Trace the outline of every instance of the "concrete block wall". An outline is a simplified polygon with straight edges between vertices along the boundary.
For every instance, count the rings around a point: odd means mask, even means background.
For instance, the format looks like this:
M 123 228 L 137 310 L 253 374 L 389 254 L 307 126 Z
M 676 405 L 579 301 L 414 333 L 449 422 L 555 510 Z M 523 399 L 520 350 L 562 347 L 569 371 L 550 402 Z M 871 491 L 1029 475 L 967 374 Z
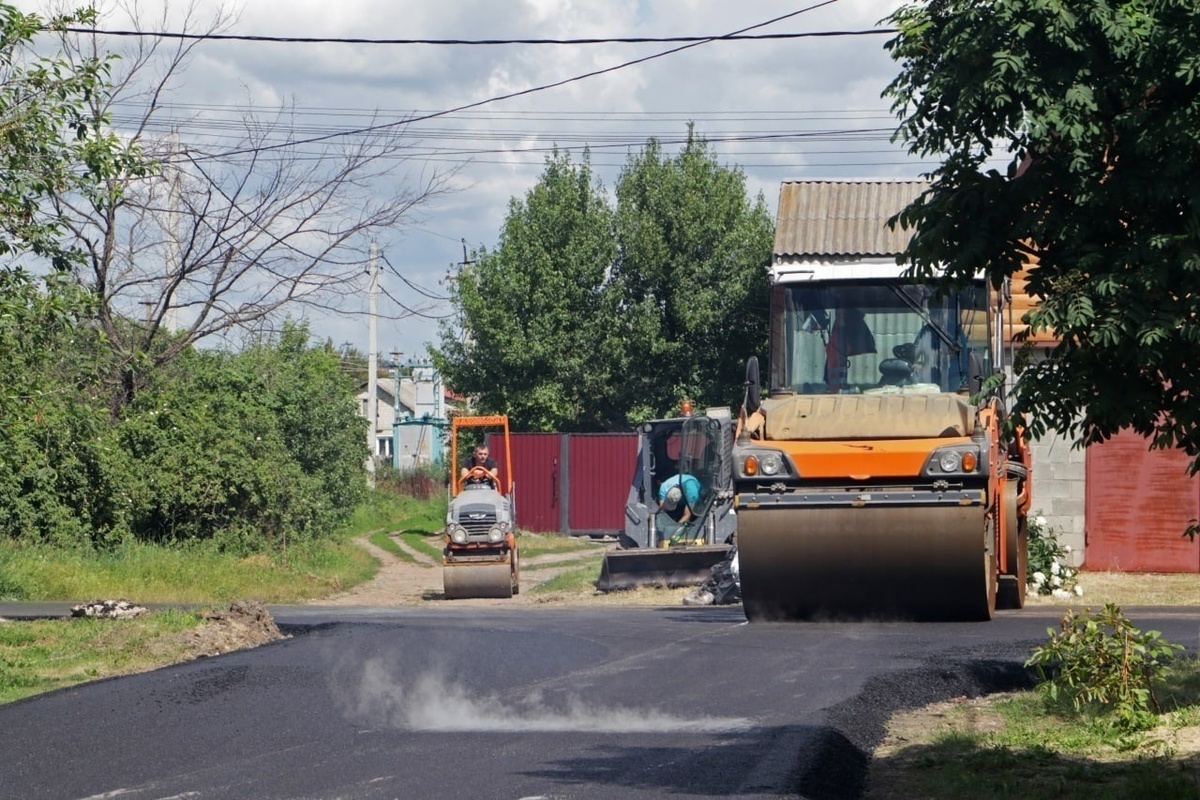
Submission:
M 1042 516 L 1054 530 L 1060 543 L 1071 547 L 1070 565 L 1079 567 L 1084 559 L 1085 503 L 1085 450 L 1073 447 L 1073 442 L 1055 434 L 1049 434 L 1040 440 L 1031 443 L 1031 456 L 1034 473 L 1033 494 L 1030 517 Z

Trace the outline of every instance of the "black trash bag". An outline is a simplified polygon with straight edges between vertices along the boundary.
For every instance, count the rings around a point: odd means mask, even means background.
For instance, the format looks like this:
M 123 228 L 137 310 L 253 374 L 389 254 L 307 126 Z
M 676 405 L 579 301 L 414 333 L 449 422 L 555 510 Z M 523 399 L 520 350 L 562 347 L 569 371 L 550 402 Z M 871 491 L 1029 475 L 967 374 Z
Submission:
M 741 603 L 740 580 L 737 565 L 737 549 L 734 545 L 723 560 L 711 567 L 709 578 L 697 589 L 684 598 L 684 605 L 718 605 Z

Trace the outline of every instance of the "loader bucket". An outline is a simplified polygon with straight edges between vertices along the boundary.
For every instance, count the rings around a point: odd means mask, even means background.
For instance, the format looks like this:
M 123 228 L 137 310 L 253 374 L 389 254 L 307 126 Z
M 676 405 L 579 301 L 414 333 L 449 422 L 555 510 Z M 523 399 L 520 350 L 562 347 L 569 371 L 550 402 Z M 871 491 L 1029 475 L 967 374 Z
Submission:
M 724 559 L 729 552 L 729 545 L 703 545 L 652 549 L 648 548 L 635 548 L 615 550 L 606 553 L 602 563 L 600 576 L 596 586 L 602 592 L 640 587 L 657 586 L 671 588 L 698 586 L 710 577 L 712 567 Z

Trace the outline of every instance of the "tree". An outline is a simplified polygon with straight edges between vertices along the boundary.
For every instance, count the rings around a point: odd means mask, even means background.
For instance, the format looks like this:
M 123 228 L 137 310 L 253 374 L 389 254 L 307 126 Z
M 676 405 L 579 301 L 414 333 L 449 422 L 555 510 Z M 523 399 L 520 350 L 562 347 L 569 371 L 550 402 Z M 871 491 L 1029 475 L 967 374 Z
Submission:
M 675 158 L 664 156 L 660 143 L 652 139 L 641 153 L 630 157 L 617 183 L 617 234 L 620 249 L 614 279 L 626 311 L 644 322 L 649 338 L 638 343 L 639 365 L 630 375 L 646 408 L 662 413 L 677 409 L 680 399 L 689 398 L 701 406 L 739 403 L 747 356 L 763 353 L 767 342 L 767 267 L 771 258 L 774 224 L 761 195 L 752 204 L 747 198 L 744 174 L 739 169 L 720 166 L 708 145 L 689 128 L 687 143 Z
M 509 413 L 517 427 L 532 430 L 618 431 L 645 419 L 677 413 L 680 400 L 726 405 L 738 399 L 746 356 L 762 351 L 766 338 L 766 266 L 769 261 L 774 226 L 762 200 L 748 204 L 741 171 L 719 166 L 706 144 L 692 136 L 677 157 L 667 158 L 656 140 L 630 159 L 618 179 L 616 211 L 609 207 L 605 191 L 593 177 L 587 155 L 579 166 L 557 151 L 524 201 L 512 201 L 497 250 L 480 252 L 476 263 L 464 269 L 451 293 L 465 337 L 460 339 L 453 325 L 443 325 L 440 348 L 432 350 L 435 363 L 455 390 L 474 396 L 481 410 Z
M 88 192 L 54 191 L 54 212 L 64 218 L 86 258 L 77 276 L 97 293 L 99 321 L 119 366 L 113 406 L 128 404 L 150 370 L 172 360 L 197 342 L 251 329 L 300 305 L 336 307 L 343 296 L 359 294 L 368 243 L 380 233 L 412 222 L 418 208 L 448 190 L 449 173 L 419 171 L 397 187 L 394 177 L 402 167 L 417 163 L 400 122 L 366 126 L 362 134 L 305 143 L 291 109 L 281 108 L 266 114 L 244 111 L 240 129 L 217 145 L 179 141 L 161 120 L 169 113 L 170 88 L 182 79 L 198 39 L 135 38 L 111 84 L 90 95 L 89 123 L 103 129 L 112 109 L 139 109 L 121 127 L 127 152 L 144 151 L 159 165 L 151 174 L 112 169 L 105 183 Z M 183 22 L 167 25 L 168 7 L 153 29 L 179 28 L 188 33 L 219 33 L 232 19 L 219 9 L 206 24 L 198 19 L 195 4 L 186 8 Z M 87 63 L 100 53 L 99 36 L 64 33 L 63 44 L 73 63 Z M 137 326 L 122 325 L 121 319 L 138 320 Z
M 33 52 L 33 39 L 41 30 L 91 24 L 95 16 L 88 10 L 43 19 L 0 3 L 0 391 L 0 531 L 71 540 L 111 526 L 120 513 L 120 502 L 106 478 L 110 451 L 97 438 L 108 420 L 88 407 L 95 372 L 86 354 L 94 337 L 85 323 L 94 309 L 92 296 L 71 278 L 81 253 L 72 248 L 68 231 L 48 202 L 58 192 L 94 192 L 115 169 L 136 170 L 140 159 L 136 148 L 121 148 L 90 112 L 87 100 L 106 85 L 111 61 L 103 55 L 68 62 L 62 55 L 46 56 Z
M 508 413 L 515 428 L 529 430 L 603 430 L 618 424 L 614 383 L 623 377 L 612 370 L 619 360 L 610 352 L 623 344 L 616 332 L 626 324 L 618 317 L 606 278 L 616 254 L 611 212 L 601 187 L 593 178 L 588 155 L 576 166 L 566 154 L 552 153 L 538 182 L 522 200 L 512 199 L 496 250 L 476 252 L 474 261 L 463 268 L 451 288 L 452 301 L 458 312 L 462 335 L 449 323 L 442 326 L 440 347 L 431 349 L 432 360 L 451 387 L 473 396 L 480 410 Z
M 1154 447 L 1182 447 L 1200 467 L 1200 462 L 1200 286 L 1200 4 L 1178 0 L 935 0 L 903 7 L 889 19 L 900 31 L 887 45 L 901 71 L 886 90 L 901 121 L 898 133 L 913 154 L 941 157 L 929 190 L 895 219 L 917 231 L 904 255 L 921 274 L 945 267 L 948 278 L 959 281 L 983 270 L 996 285 L 1031 259 L 1028 289 L 1040 304 L 1026 319 L 1035 330 L 1052 330 L 1060 340 L 1046 359 L 1022 371 L 1016 387 L 1017 406 L 1035 437 L 1050 429 L 1076 438 L 1080 446 L 1101 441 L 1126 427 L 1150 438 Z M 987 167 L 995 155 L 1007 160 L 1004 170 Z

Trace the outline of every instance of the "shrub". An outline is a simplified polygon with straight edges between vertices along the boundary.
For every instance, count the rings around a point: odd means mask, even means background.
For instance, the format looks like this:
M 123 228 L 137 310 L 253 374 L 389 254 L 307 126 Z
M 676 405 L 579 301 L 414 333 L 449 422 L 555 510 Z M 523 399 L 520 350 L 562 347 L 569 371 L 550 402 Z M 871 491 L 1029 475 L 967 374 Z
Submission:
M 1059 630 L 1047 629 L 1050 639 L 1047 644 L 1035 649 L 1026 664 L 1035 668 L 1041 681 L 1039 688 L 1051 702 L 1069 701 L 1075 712 L 1096 711 L 1112 714 L 1117 727 L 1128 730 L 1139 730 L 1153 726 L 1159 705 L 1154 693 L 1154 684 L 1162 678 L 1165 669 L 1182 646 L 1162 639 L 1158 631 L 1139 631 L 1123 614 L 1118 606 L 1109 602 L 1095 617 L 1088 608 L 1080 612 L 1067 611 L 1061 621 Z
M 1072 548 L 1060 544 L 1053 528 L 1047 524 L 1045 517 L 1039 515 L 1027 521 L 1028 546 L 1028 590 L 1040 595 L 1053 595 L 1061 598 L 1082 595 L 1084 591 L 1078 582 L 1077 571 L 1067 563 Z

